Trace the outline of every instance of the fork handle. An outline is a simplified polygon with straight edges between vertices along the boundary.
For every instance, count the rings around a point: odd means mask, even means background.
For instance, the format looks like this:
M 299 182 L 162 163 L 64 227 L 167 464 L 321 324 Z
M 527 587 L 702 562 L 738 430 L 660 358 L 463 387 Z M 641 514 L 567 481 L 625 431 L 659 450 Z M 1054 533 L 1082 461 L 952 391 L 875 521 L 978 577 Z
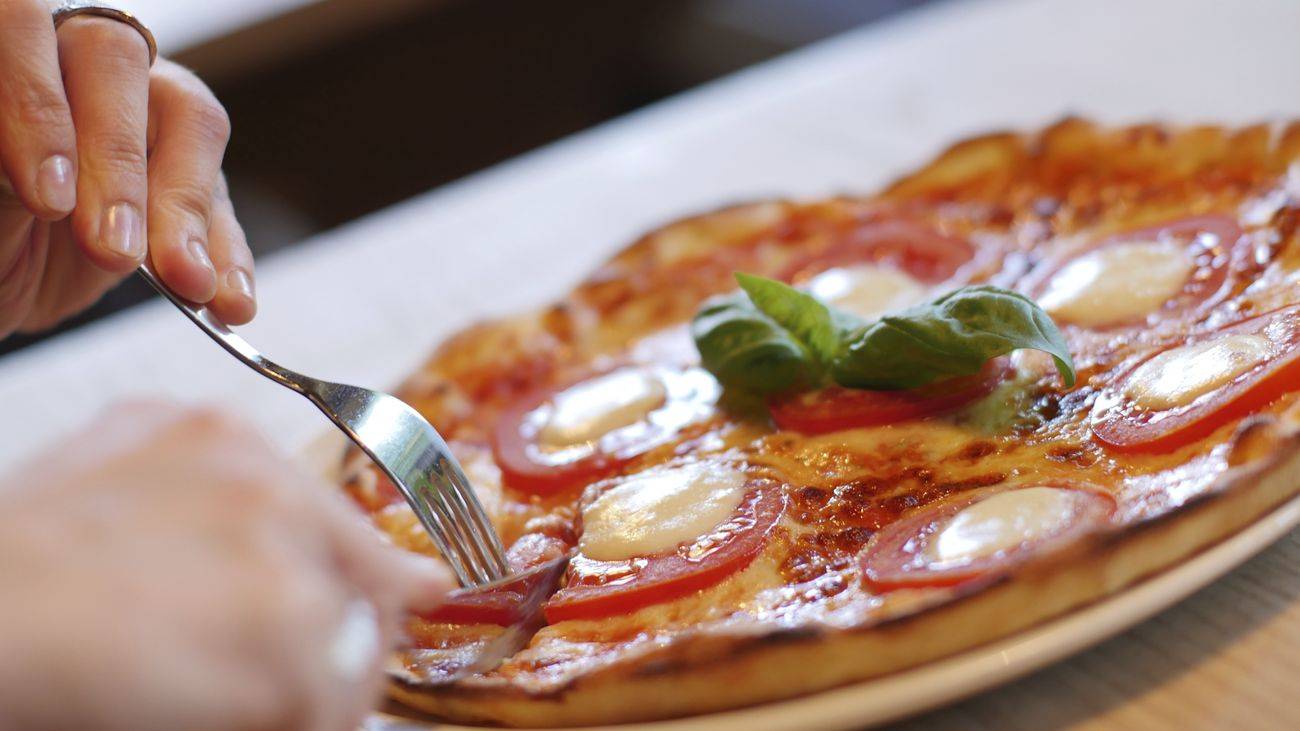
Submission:
M 330 402 L 332 392 L 339 389 L 361 389 L 315 380 L 274 363 L 233 332 L 205 306 L 182 299 L 160 280 L 150 263 L 145 263 L 137 271 L 147 282 L 220 346 L 260 374 L 303 395 L 319 409 L 381 468 L 400 489 L 435 544 L 450 563 L 464 586 L 478 585 L 505 576 L 509 571 L 500 542 L 474 496 L 468 480 L 445 443 L 425 421 L 424 426 L 432 432 L 441 461 L 428 467 L 432 470 L 428 477 L 441 483 L 451 494 L 460 496 L 461 504 L 453 507 L 476 516 L 476 527 L 487 533 L 487 542 L 475 542 L 473 531 L 452 537 L 439 525 L 451 519 L 443 515 L 448 507 L 424 491 L 408 489 L 402 479 L 372 449 L 349 417 L 358 414 L 343 414 Z M 473 556 L 476 549 L 487 564 L 476 570 L 472 561 L 457 561 L 454 556 Z
M 284 386 L 306 395 L 308 391 L 300 381 L 300 375 L 271 361 L 245 340 L 233 332 L 205 305 L 193 303 L 178 296 L 163 282 L 154 270 L 152 262 L 146 260 L 137 271 L 156 291 L 169 301 L 221 347 L 260 374 Z

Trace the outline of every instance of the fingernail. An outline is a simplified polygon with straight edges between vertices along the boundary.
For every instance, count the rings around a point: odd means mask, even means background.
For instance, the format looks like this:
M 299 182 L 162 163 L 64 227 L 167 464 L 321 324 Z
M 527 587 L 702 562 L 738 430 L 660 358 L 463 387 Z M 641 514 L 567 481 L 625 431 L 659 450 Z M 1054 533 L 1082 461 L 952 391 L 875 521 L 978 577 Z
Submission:
M 226 286 L 231 289 L 250 300 L 254 298 L 252 278 L 243 268 L 234 268 L 227 273 L 225 278 Z
M 204 269 L 213 274 L 215 280 L 215 268 L 206 250 L 204 243 L 200 240 L 196 238 L 188 241 L 186 247 L 190 257 Z
M 146 248 L 141 218 L 138 211 L 132 204 L 119 203 L 111 206 L 105 211 L 100 231 L 100 243 L 103 248 L 118 255 L 136 259 L 143 257 Z
M 39 166 L 36 179 L 36 192 L 41 202 L 48 208 L 54 211 L 65 213 L 72 211 L 76 202 L 76 190 L 71 161 L 66 156 L 54 155 L 43 161 Z

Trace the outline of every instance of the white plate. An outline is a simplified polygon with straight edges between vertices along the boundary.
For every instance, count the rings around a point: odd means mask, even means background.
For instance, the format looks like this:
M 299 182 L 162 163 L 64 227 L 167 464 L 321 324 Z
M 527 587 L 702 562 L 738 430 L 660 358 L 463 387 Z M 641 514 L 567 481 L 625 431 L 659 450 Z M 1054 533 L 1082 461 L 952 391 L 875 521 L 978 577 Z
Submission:
M 1263 550 L 1300 523 L 1300 495 L 1232 537 L 1189 560 L 1102 601 L 1017 635 L 914 669 L 801 698 L 732 711 L 661 722 L 595 727 L 585 727 L 585 731 L 829 731 L 857 729 L 919 713 L 1000 685 L 1087 648 L 1130 627 L 1179 602 Z M 482 731 L 482 727 L 430 724 L 377 714 L 366 724 L 366 731 L 411 731 L 432 728 L 448 731 Z

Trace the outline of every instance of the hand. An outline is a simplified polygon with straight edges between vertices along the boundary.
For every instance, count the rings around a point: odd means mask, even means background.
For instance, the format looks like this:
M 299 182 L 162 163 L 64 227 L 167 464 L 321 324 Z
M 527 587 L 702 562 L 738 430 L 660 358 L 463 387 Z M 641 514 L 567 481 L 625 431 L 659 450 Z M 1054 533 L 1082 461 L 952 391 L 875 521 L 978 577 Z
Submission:
M 351 731 L 376 700 L 383 657 L 406 610 L 431 608 L 452 585 L 445 569 L 431 560 L 386 546 L 334 489 L 295 469 L 242 426 L 214 413 L 137 405 L 116 411 L 0 482 L 0 690 L 0 729 L 301 729 Z M 351 669 L 331 656 L 347 612 L 367 605 L 378 617 L 378 643 Z
M 161 58 L 150 71 L 147 44 L 134 28 L 115 20 L 84 15 L 70 18 L 55 32 L 50 11 L 43 0 L 0 0 L 0 227 L 0 338 L 16 330 L 43 329 L 90 305 L 149 256 L 163 280 L 182 297 L 209 305 L 228 324 L 243 324 L 255 314 L 252 257 L 231 205 L 220 169 L 229 132 L 228 115 L 206 87 L 192 73 Z

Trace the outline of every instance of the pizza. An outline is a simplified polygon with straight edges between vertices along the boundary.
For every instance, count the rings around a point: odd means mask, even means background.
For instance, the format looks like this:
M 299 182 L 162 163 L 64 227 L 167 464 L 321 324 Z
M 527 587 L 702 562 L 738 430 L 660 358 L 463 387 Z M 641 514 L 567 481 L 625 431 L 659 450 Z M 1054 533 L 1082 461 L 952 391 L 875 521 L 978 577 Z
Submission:
M 415 709 L 460 722 L 537 726 L 596 724 L 679 717 L 793 697 L 906 669 L 1015 633 L 1132 585 L 1221 541 L 1300 491 L 1300 124 L 1225 128 L 1146 125 L 1112 129 L 1069 118 L 1035 134 L 992 134 L 960 143 L 875 196 L 740 204 L 669 224 L 632 243 L 556 303 L 538 312 L 472 327 L 449 339 L 398 392 L 441 431 L 466 468 L 521 574 L 515 585 L 457 592 L 442 609 L 409 620 L 410 646 L 393 657 L 392 697 Z M 412 551 L 437 554 L 397 492 L 361 455 L 345 457 L 343 487 L 393 542 Z M 558 557 L 569 558 L 538 618 L 520 617 L 520 598 L 537 568 Z M 516 644 L 499 665 L 465 670 L 481 649 L 508 639 Z

